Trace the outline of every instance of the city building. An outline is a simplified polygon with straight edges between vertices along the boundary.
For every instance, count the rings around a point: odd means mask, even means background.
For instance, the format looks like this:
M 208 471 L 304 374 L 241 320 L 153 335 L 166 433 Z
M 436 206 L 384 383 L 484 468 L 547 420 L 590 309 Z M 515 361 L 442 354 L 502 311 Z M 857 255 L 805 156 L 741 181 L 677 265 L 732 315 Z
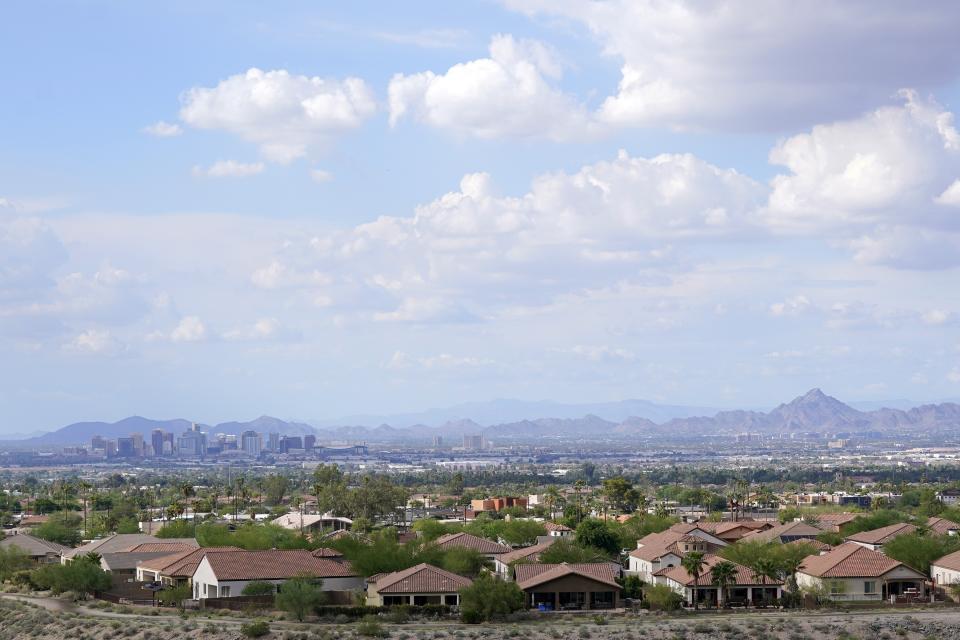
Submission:
M 259 457 L 260 453 L 261 453 L 262 441 L 261 435 L 254 431 L 244 431 L 241 437 L 241 450 L 252 457 Z

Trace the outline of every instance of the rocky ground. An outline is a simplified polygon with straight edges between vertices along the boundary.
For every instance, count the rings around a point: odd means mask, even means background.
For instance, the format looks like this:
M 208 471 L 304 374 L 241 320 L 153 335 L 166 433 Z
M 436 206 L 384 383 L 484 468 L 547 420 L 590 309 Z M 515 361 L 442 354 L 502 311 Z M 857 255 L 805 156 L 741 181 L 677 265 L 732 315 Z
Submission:
M 522 638 L 526 640 L 552 640 L 572 638 L 580 640 L 824 640 L 960 640 L 960 608 L 885 610 L 851 613 L 815 612 L 788 612 L 684 615 L 676 617 L 649 615 L 638 616 L 612 615 L 605 617 L 551 615 L 495 624 L 470 626 L 447 622 L 382 623 L 370 625 L 271 621 L 267 640 L 325 640 L 372 637 L 379 633 L 396 640 L 497 640 L 501 638 Z M 62 602 L 52 598 L 21 600 L 5 597 L 0 600 L 0 640 L 179 640 L 183 639 L 234 640 L 245 638 L 241 626 L 251 621 L 242 617 L 197 615 L 182 616 L 150 609 L 124 608 L 99 609 Z

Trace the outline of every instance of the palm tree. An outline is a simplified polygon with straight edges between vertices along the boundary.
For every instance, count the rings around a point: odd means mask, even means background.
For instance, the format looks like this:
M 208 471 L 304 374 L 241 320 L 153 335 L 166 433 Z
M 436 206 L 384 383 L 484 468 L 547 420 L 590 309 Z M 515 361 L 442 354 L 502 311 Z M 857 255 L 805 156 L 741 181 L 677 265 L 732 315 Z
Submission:
M 578 525 L 582 520 L 582 508 L 581 493 L 586 484 L 584 480 L 580 479 L 574 483 L 574 488 L 576 495 L 577 499 L 577 503 Z
M 752 573 L 752 579 L 758 584 L 765 584 L 765 580 L 768 578 L 775 581 L 780 578 L 781 569 L 773 559 L 760 557 L 756 560 L 751 567 Z
M 713 584 L 718 587 L 718 607 L 723 606 L 727 601 L 727 589 L 729 585 L 735 582 L 738 569 L 734 564 L 728 561 L 721 561 L 714 565 L 711 569 Z
M 545 496 L 545 501 L 550 511 L 550 516 L 551 520 L 555 519 L 555 510 L 557 505 L 561 498 L 560 493 L 556 486 L 552 485 L 547 488 Z
M 185 515 L 185 519 L 188 518 L 189 512 L 190 498 L 195 495 L 195 491 L 191 483 L 184 483 L 180 485 L 179 490 L 184 499 Z M 195 513 L 194 515 L 194 525 L 195 523 Z
M 705 563 L 705 554 L 702 552 L 689 552 L 681 559 L 681 566 L 693 577 L 694 581 L 693 599 L 694 609 L 698 610 L 698 595 L 699 579 Z

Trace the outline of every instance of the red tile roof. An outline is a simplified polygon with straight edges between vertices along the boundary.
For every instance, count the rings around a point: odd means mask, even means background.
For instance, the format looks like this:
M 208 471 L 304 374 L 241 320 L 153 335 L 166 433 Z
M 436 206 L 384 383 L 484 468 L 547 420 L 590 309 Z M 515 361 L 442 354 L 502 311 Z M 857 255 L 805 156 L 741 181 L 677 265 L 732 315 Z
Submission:
M 124 552 L 131 553 L 162 553 L 166 552 L 171 554 L 179 552 L 191 551 L 197 549 L 197 545 L 183 542 L 173 542 L 169 543 L 159 542 L 149 542 L 135 545 L 124 550 Z
M 941 517 L 930 517 L 926 524 L 932 532 L 938 535 L 948 535 L 950 531 L 960 531 L 960 524 Z
M 914 533 L 916 529 L 915 525 L 904 523 L 898 523 L 884 527 L 854 534 L 845 538 L 846 541 L 857 542 L 861 542 L 867 544 L 882 545 L 896 537 L 902 535 Z
M 842 526 L 854 520 L 862 514 L 843 512 L 845 513 L 827 513 L 815 514 L 810 517 L 825 530 L 837 530 Z
M 569 527 L 564 525 L 548 521 L 544 522 L 544 526 L 547 531 L 555 531 L 568 532 L 573 530 Z
M 960 551 L 956 551 L 941 558 L 931 563 L 932 566 L 936 566 L 956 571 L 960 571 Z
M 473 549 L 482 554 L 498 554 L 507 553 L 511 551 L 510 547 L 464 532 L 458 532 L 443 535 L 436 539 L 435 544 L 442 549 L 458 548 L 459 547 Z
M 374 586 L 375 591 L 380 594 L 417 594 L 454 593 L 473 584 L 470 579 L 424 563 L 401 571 L 372 576 L 368 579 Z
M 529 558 L 536 562 L 539 557 L 539 554 L 551 546 L 556 541 L 552 539 L 543 543 L 518 549 L 501 555 L 498 560 L 503 563 L 508 564 L 517 560 Z
M 754 577 L 754 573 L 751 569 L 733 562 L 727 561 L 734 565 L 736 572 L 734 576 L 734 581 L 731 586 L 746 585 L 767 585 L 771 586 L 782 585 L 782 581 L 777 581 L 764 577 L 758 579 Z M 712 567 L 725 560 L 719 556 L 709 554 L 704 557 L 704 566 L 696 582 L 700 586 L 713 585 Z M 695 584 L 694 576 L 681 566 L 668 568 L 659 574 L 684 586 L 691 586 Z
M 351 577 L 357 575 L 348 563 L 314 557 L 309 550 L 288 550 L 240 551 L 208 551 L 205 557 L 219 581 L 288 579 L 300 575 L 306 575 L 323 578 L 328 577 Z
M 212 547 L 193 549 L 142 561 L 138 565 L 148 570 L 157 572 L 164 576 L 173 577 L 191 577 L 202 559 L 209 551 L 241 551 L 236 547 Z
M 524 590 L 570 575 L 574 575 L 612 587 L 620 590 L 620 585 L 616 582 L 615 575 L 610 563 L 580 563 L 570 564 L 565 563 L 561 564 L 520 564 L 515 567 L 515 579 L 518 586 Z
M 766 542 L 777 541 L 782 541 L 782 537 L 790 537 L 799 536 L 811 538 L 823 533 L 823 530 L 802 521 L 794 521 L 775 526 L 769 529 L 750 534 L 744 538 L 745 540 Z
M 880 552 L 871 550 L 855 543 L 845 543 L 822 555 L 812 555 L 804 559 L 799 571 L 810 576 L 826 578 L 867 577 L 881 577 L 892 570 L 902 566 L 908 568 L 902 563 L 892 559 Z
M 832 549 L 832 546 L 828 544 L 812 538 L 800 538 L 787 544 L 798 545 L 808 545 L 820 552 L 828 551 Z
M 343 553 L 332 548 L 320 547 L 312 552 L 312 556 L 320 558 L 343 558 Z

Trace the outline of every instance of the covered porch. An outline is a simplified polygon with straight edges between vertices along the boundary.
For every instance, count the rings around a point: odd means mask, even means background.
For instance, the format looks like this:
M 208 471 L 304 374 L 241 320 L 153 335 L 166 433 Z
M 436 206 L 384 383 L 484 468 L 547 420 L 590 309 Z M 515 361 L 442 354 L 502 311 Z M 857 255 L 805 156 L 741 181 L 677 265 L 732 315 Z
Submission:
M 530 608 L 545 611 L 583 610 L 599 610 L 616 608 L 616 592 L 612 591 L 533 591 L 528 594 L 528 604 Z

